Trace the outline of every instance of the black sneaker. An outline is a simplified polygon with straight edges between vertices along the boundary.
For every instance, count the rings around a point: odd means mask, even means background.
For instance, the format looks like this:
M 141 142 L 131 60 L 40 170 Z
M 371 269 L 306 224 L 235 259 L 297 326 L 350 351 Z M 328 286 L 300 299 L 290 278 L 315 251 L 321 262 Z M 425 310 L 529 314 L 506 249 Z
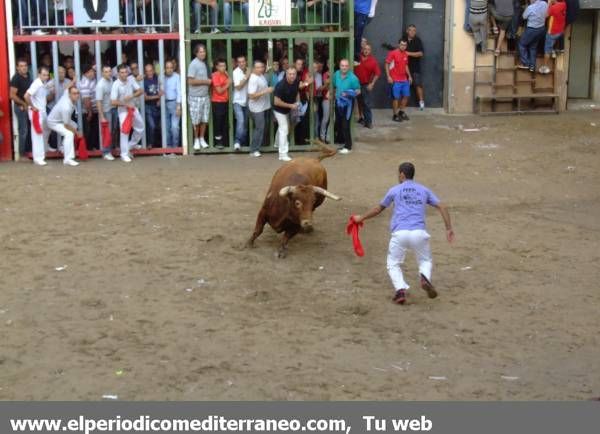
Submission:
M 369 124 L 365 123 L 364 126 L 365 127 L 369 129 L 373 129 L 373 125 L 371 124 Z
M 364 118 L 360 117 L 362 118 L 359 118 L 357 122 L 360 124 L 364 125 Z
M 401 122 L 402 122 L 402 119 L 396 114 L 395 114 L 392 119 L 394 120 L 392 121 Z
M 529 69 L 529 72 L 534 73 L 535 73 L 535 67 L 531 66 L 527 69 Z
M 402 111 L 399 115 L 402 120 L 408 121 L 409 119 L 409 118 L 406 113 Z
M 392 301 L 397 304 L 404 304 L 406 301 L 406 291 L 403 289 L 401 289 L 396 291 Z
M 437 297 L 437 292 L 430 281 L 422 274 L 420 274 L 421 288 L 426 291 L 428 297 L 432 299 Z

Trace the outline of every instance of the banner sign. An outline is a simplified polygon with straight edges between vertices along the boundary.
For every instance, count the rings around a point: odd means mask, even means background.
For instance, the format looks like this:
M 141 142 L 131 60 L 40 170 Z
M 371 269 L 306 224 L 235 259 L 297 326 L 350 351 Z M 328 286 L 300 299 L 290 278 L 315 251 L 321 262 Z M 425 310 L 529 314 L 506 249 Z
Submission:
M 6 402 L 0 402 L 0 430 L 1 434 L 26 433 L 76 433 L 91 434 L 103 432 L 118 433 L 274 433 L 325 433 L 329 434 L 374 433 L 486 434 L 597 434 L 600 426 L 600 401 L 576 402 L 114 402 Z M 116 395 L 105 399 L 119 399 Z
M 264 27 L 287 26 L 291 26 L 291 0 L 249 0 L 249 25 L 252 27 Z
M 75 27 L 116 27 L 120 26 L 119 13 L 119 0 L 73 0 L 73 15 Z

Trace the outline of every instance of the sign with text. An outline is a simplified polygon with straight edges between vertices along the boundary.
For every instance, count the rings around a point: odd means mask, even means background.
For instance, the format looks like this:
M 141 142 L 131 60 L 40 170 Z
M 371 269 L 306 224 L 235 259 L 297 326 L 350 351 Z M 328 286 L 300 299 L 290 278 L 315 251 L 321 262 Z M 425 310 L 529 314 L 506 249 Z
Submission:
M 120 25 L 119 16 L 119 0 L 84 0 L 80 1 L 73 1 L 73 15 L 75 27 L 117 27 Z
M 249 0 L 249 25 L 253 27 L 289 26 L 291 25 L 291 0 Z

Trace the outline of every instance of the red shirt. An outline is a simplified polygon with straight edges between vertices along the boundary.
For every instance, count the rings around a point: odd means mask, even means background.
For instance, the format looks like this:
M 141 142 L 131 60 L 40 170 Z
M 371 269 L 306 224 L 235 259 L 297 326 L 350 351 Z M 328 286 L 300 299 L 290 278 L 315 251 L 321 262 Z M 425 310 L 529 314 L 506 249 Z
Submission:
M 550 16 L 548 27 L 548 33 L 552 35 L 563 33 L 565 28 L 566 22 L 566 3 L 563 1 L 552 4 L 549 8 L 548 13 L 549 18 Z
M 228 102 L 229 98 L 229 88 L 227 87 L 223 93 L 218 93 L 216 89 L 217 86 L 221 87 L 227 84 L 228 86 L 229 79 L 227 74 L 217 71 L 212 74 L 211 80 L 212 84 L 211 101 L 216 102 Z
M 406 70 L 409 59 L 407 51 L 400 51 L 400 49 L 396 49 L 389 52 L 385 60 L 385 64 L 390 64 L 390 76 L 394 82 L 408 81 L 408 76 Z
M 368 57 L 363 57 L 361 54 L 361 61 L 359 65 L 354 68 L 354 73 L 358 78 L 361 85 L 369 84 L 374 76 L 379 77 L 381 74 L 381 70 L 377 61 L 373 55 L 369 55 Z

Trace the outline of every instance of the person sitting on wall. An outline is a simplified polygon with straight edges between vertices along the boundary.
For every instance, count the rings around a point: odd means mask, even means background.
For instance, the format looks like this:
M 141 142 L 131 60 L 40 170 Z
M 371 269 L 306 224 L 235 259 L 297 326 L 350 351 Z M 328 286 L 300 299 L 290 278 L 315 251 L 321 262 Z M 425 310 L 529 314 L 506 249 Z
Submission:
M 218 33 L 219 31 L 216 26 L 217 26 L 218 14 L 218 7 L 217 0 L 192 0 L 192 7 L 193 11 L 192 20 L 192 29 L 193 33 L 198 34 L 202 33 L 201 29 L 202 23 L 202 6 L 206 6 L 205 10 L 209 15 L 209 20 L 211 28 L 211 33 Z
M 505 39 L 507 31 L 510 29 L 514 13 L 514 0 L 494 0 L 494 2 L 489 4 L 490 18 L 494 27 L 498 29 L 499 33 L 494 54 L 496 56 L 500 55 L 502 45 Z
M 211 98 L 213 114 L 213 123 L 215 147 L 221 150 L 228 145 L 228 116 L 229 88 L 230 82 L 227 70 L 227 66 L 224 59 L 219 58 L 215 62 L 215 71 L 213 71 L 211 81 Z
M 391 86 L 391 94 L 393 101 L 393 121 L 400 122 L 410 120 L 404 111 L 407 105 L 410 94 L 410 84 L 412 80 L 408 62 L 407 41 L 400 39 L 398 48 L 389 52 L 385 60 L 385 70 L 388 82 Z
M 238 30 L 248 31 L 249 17 L 249 9 L 248 0 L 225 0 L 224 5 L 224 19 L 225 31 L 230 32 L 232 29 L 233 13 L 235 9 L 243 14 L 243 23 L 236 22 L 235 25 Z M 238 28 L 243 25 L 244 27 L 241 29 Z M 235 6 L 236 2 L 240 6 Z

